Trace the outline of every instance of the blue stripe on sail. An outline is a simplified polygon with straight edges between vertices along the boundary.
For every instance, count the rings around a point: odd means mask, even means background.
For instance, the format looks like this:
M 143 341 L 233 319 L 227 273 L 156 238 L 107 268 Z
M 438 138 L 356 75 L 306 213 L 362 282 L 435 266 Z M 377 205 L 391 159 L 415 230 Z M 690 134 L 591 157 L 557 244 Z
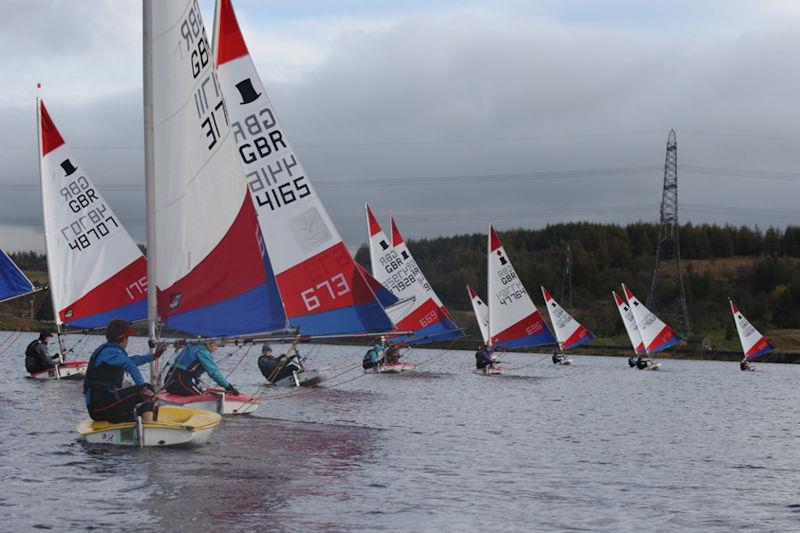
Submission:
M 69 326 L 83 328 L 104 328 L 112 318 L 120 318 L 129 321 L 137 321 L 147 319 L 147 300 L 142 300 L 130 304 L 100 313 L 83 317 L 74 321 L 65 320 L 64 324 Z
M 569 350 L 580 346 L 590 340 L 596 338 L 595 335 L 589 332 L 588 335 L 571 344 L 563 346 L 563 350 Z
M 663 343 L 653 348 L 648 350 L 649 353 L 656 353 L 664 350 L 678 343 L 683 338 L 678 335 L 675 335 Z
M 463 332 L 450 320 L 443 320 L 441 321 L 416 331 L 412 334 L 392 337 L 391 341 L 394 343 L 406 343 L 414 345 L 420 345 L 447 340 L 463 336 Z
M 399 298 L 393 294 L 387 289 L 383 286 L 375 292 L 375 295 L 383 307 L 386 308 L 397 303 L 399 300 Z
M 526 336 L 510 341 L 499 342 L 494 345 L 498 347 L 513 348 L 518 348 L 533 347 L 545 345 L 557 344 L 557 341 L 550 329 L 545 327 L 544 331 L 536 335 Z
M 3 251 L 0 250 L 0 301 L 27 293 L 33 291 L 33 286 L 27 278 Z
M 290 322 L 292 329 L 298 328 L 301 335 L 333 335 L 379 333 L 390 331 L 394 326 L 385 313 L 382 307 L 375 299 L 361 304 L 317 313 L 291 317 Z
M 227 300 L 171 316 L 167 321 L 167 326 L 180 331 L 209 337 L 220 336 L 234 336 L 265 332 L 272 332 L 284 329 L 285 323 L 285 316 L 280 300 L 277 296 L 277 289 L 274 278 L 269 278 L 268 282 L 263 283 L 254 288 Z
M 752 360 L 762 356 L 773 350 L 774 350 L 774 346 L 770 343 L 768 343 L 763 349 L 757 352 L 746 357 L 747 360 Z

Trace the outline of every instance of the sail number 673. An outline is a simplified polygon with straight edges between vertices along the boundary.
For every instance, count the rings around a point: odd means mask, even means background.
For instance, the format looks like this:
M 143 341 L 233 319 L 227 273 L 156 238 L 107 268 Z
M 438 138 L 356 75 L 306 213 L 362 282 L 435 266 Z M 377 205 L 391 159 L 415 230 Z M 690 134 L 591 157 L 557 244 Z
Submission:
M 343 273 L 339 273 L 327 280 L 321 282 L 312 287 L 301 292 L 301 296 L 308 311 L 312 311 L 322 306 L 320 298 L 328 294 L 332 301 L 352 291 Z

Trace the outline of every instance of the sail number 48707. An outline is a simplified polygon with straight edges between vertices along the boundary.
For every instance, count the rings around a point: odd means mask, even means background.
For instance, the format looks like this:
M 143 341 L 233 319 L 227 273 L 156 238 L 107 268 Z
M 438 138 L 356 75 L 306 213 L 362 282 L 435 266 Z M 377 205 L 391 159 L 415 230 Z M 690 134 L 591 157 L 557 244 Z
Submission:
M 322 306 L 320 301 L 320 297 L 324 298 L 328 295 L 331 300 L 335 300 L 351 292 L 351 289 L 343 273 L 339 273 L 329 279 L 323 281 L 308 289 L 301 292 L 301 296 L 308 311 L 312 311 Z

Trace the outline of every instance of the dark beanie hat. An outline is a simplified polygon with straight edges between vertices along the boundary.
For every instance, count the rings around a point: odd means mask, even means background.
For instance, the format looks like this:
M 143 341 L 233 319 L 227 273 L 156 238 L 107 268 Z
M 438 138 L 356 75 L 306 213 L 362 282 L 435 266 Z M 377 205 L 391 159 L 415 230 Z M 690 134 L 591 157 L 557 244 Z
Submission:
M 132 334 L 136 331 L 131 327 L 129 322 L 116 318 L 110 321 L 107 326 L 105 331 L 105 335 L 108 341 L 113 342 L 118 342 L 124 337 L 130 336 Z
M 44 329 L 40 331 L 39 335 L 39 339 L 42 340 L 46 338 L 52 337 L 52 332 L 46 329 Z

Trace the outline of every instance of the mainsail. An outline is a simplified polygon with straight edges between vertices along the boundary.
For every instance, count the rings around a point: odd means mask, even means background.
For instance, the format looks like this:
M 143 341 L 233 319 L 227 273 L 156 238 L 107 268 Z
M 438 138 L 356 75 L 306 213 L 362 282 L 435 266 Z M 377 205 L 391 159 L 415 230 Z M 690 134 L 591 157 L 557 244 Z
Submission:
M 351 256 L 284 133 L 247 49 L 230 0 L 218 0 L 217 6 L 213 57 L 217 68 L 222 91 L 226 98 L 239 159 L 243 164 L 267 250 L 276 274 L 277 283 L 290 325 L 306 335 L 358 334 L 384 332 L 392 329 L 392 323 Z
M 636 354 L 640 354 L 645 353 L 645 348 L 630 306 L 614 291 L 611 292 L 613 296 L 632 346 Z
M 489 313 L 489 336 L 491 344 L 510 348 L 531 347 L 557 343 L 555 338 L 543 319 L 516 273 L 493 227 L 490 224 L 488 243 L 488 289 L 487 293 Z
M 409 301 L 409 305 L 404 307 L 402 314 L 392 316 L 398 330 L 405 331 L 413 331 L 412 335 L 397 338 L 397 340 L 418 344 L 454 338 L 462 335 L 428 282 L 409 250 L 394 221 L 392 221 L 392 238 L 388 238 L 369 207 L 365 203 L 372 273 L 374 277 L 400 299 Z
M 473 309 L 481 334 L 484 344 L 488 343 L 489 320 L 487 307 L 474 290 L 467 284 L 467 289 L 469 294 Z
M 626 286 L 622 284 L 623 291 L 631 309 L 647 353 L 654 353 L 659 352 L 676 344 L 683 339 L 676 332 L 662 321 L 653 313 L 642 304 Z
M 27 277 L 2 249 L 0 249 L 0 302 L 12 299 L 29 293 L 34 292 L 34 287 Z
M 749 360 L 755 359 L 766 354 L 775 348 L 744 316 L 738 309 L 733 301 L 729 300 L 731 309 L 745 358 Z
M 563 351 L 575 348 L 596 337 L 579 323 L 556 302 L 545 288 L 541 287 L 542 294 L 553 326 L 560 349 Z
M 145 44 L 145 140 L 148 186 L 148 245 L 154 252 L 154 276 L 158 291 L 158 313 L 162 322 L 177 330 L 208 336 L 231 336 L 275 331 L 285 328 L 285 316 L 235 143 L 199 7 L 196 1 L 153 1 L 146 25 L 150 42 Z
M 105 326 L 110 319 L 143 320 L 146 316 L 147 268 L 144 256 L 66 144 L 50 116 L 43 102 L 39 99 L 37 107 L 39 118 L 40 171 L 44 224 L 51 295 L 56 323 L 79 327 L 93 328 Z

